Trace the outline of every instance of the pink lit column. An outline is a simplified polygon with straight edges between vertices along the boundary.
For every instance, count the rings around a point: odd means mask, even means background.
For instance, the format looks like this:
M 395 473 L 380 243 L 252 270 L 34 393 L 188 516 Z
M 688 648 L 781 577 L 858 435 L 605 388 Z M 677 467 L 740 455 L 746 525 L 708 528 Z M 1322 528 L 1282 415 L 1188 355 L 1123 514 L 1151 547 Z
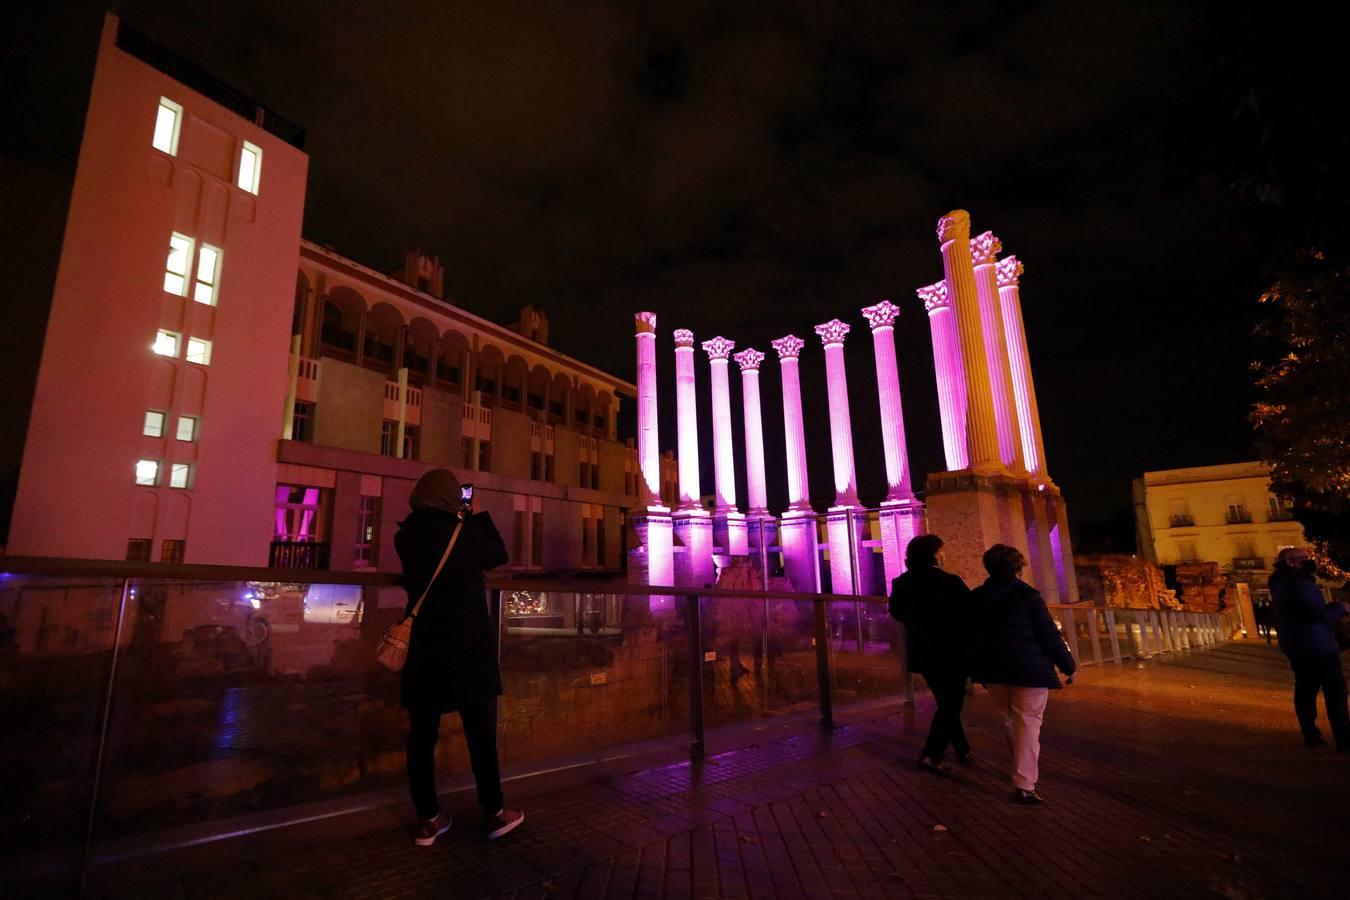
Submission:
M 952 307 L 956 319 L 966 394 L 966 435 L 970 468 L 977 474 L 994 474 L 1002 471 L 990 380 L 970 243 L 970 217 L 965 210 L 953 210 L 939 220 L 937 230 Z
M 810 505 L 799 375 L 799 356 L 805 342 L 794 335 L 787 335 L 771 342 L 779 357 L 782 382 L 788 498 L 788 507 L 781 518 L 780 539 L 784 557 L 784 571 L 796 591 L 817 592 L 820 588 L 816 522 Z
M 1024 271 L 1022 263 L 1014 256 L 1007 256 L 996 264 L 996 274 L 1007 352 L 1012 379 L 1024 459 L 1028 471 L 1039 484 L 1050 480 L 1046 463 L 1036 394 L 1029 361 L 1029 353 L 1020 302 L 1020 277 Z
M 656 315 L 650 311 L 635 314 L 637 358 L 638 418 L 638 457 L 643 483 L 643 509 L 631 519 L 638 538 L 637 545 L 630 554 L 629 577 L 633 581 L 650 585 L 673 585 L 674 579 L 672 522 L 668 509 L 660 504 L 660 482 L 655 350 Z M 650 602 L 655 606 L 662 605 L 668 598 L 652 597 Z
M 851 432 L 843 342 L 851 327 L 835 319 L 815 327 L 825 351 L 834 481 L 836 495 L 827 520 L 827 534 L 830 556 L 831 592 L 839 594 L 856 593 L 854 582 L 860 548 L 854 512 L 859 506 L 856 489 L 856 477 Z
M 679 507 L 673 517 L 674 539 L 679 549 L 675 557 L 676 584 L 702 587 L 714 582 L 712 519 L 701 505 L 696 391 L 693 332 L 687 329 L 678 329 L 674 331 L 678 441 Z
M 759 385 L 759 368 L 765 357 L 763 353 L 752 348 L 748 348 L 733 356 L 740 368 L 742 379 L 747 485 L 747 497 L 750 516 L 767 516 L 767 503 L 765 479 L 765 461 Z
M 1004 324 L 995 272 L 996 257 L 1002 248 L 1001 241 L 989 230 L 971 239 L 970 243 L 980 310 L 981 328 L 985 338 L 984 347 L 990 377 L 1000 461 L 1012 471 L 1026 471 L 1006 342 Z
M 894 334 L 894 323 L 901 310 L 887 299 L 861 310 L 872 331 L 877 377 L 883 446 L 888 483 L 888 492 L 880 510 L 880 523 L 886 584 L 903 572 L 904 548 L 910 539 L 918 534 L 921 526 L 921 514 L 913 494 L 907 451 Z
M 959 341 L 947 286 L 945 280 L 916 290 L 918 297 L 923 301 L 929 320 L 934 359 L 945 460 L 948 472 L 968 469 L 969 461 L 966 434 L 966 413 L 965 380 Z
M 735 344 L 721 335 L 701 344 L 710 360 L 716 506 L 714 512 L 716 521 L 715 532 L 725 530 L 725 540 L 721 545 L 725 552 L 731 555 L 745 555 L 747 551 L 744 517 L 737 511 L 734 466 L 734 441 L 732 429 L 728 374 L 729 358 Z

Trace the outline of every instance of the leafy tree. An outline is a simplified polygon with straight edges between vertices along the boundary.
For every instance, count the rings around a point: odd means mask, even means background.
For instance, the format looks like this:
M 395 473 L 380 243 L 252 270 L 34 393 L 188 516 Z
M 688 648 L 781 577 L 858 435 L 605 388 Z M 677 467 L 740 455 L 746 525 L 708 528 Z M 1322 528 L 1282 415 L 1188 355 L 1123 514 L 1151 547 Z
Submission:
M 1293 513 L 1319 551 L 1323 561 L 1343 575 L 1350 569 L 1350 264 L 1320 251 L 1310 250 L 1299 253 L 1295 262 L 1260 298 L 1273 313 L 1257 332 L 1271 339 L 1282 355 L 1274 361 L 1256 364 L 1258 397 L 1251 415 L 1261 456 L 1271 464 L 1273 490 L 1293 500 Z

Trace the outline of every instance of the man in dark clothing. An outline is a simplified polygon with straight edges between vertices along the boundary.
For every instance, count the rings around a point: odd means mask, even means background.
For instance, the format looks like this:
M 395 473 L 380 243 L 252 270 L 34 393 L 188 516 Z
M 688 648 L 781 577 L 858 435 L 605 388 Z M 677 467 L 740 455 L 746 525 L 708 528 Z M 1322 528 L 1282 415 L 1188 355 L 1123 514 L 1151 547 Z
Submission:
M 1289 660 L 1295 677 L 1294 698 L 1295 713 L 1307 747 L 1321 746 L 1325 743 L 1316 722 L 1318 691 L 1322 694 L 1338 752 L 1350 752 L 1350 714 L 1347 710 L 1347 689 L 1333 629 L 1335 620 L 1346 614 L 1341 604 L 1327 604 L 1314 579 L 1316 567 L 1305 548 L 1281 549 L 1269 582 L 1278 646 Z
M 922 674 L 937 704 L 926 742 L 917 763 L 920 768 L 937 772 L 944 771 L 943 758 L 949 743 L 963 764 L 971 764 L 972 756 L 961 721 L 967 674 L 967 652 L 972 635 L 973 623 L 970 613 L 969 590 L 961 578 L 942 569 L 941 549 L 944 543 L 938 536 L 929 534 L 911 539 L 906 550 L 906 571 L 892 581 L 889 607 L 892 617 L 905 625 L 907 661 L 910 672 Z

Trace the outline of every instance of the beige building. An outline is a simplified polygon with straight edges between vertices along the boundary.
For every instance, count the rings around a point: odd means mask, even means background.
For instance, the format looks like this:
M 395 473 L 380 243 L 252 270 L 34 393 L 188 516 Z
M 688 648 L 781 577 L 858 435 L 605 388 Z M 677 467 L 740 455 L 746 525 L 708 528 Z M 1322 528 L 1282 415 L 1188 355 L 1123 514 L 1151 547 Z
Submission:
M 1275 556 L 1281 548 L 1306 543 L 1301 527 L 1292 517 L 1287 501 L 1270 492 L 1269 467 L 1260 461 L 1149 472 L 1132 483 L 1140 554 L 1148 561 L 1161 565 L 1206 561 L 1216 562 L 1233 580 L 1251 583 L 1258 592 L 1263 590 Z

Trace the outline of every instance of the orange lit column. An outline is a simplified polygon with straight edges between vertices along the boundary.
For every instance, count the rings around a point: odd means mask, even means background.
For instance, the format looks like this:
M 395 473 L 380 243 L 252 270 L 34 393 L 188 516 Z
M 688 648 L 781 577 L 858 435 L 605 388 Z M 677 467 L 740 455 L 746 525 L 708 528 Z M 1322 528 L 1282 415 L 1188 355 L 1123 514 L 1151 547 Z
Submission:
M 1018 417 L 1014 399 L 1014 390 L 999 294 L 996 282 L 995 266 L 997 254 L 1003 247 L 992 231 L 986 231 L 970 241 L 980 313 L 981 328 L 984 336 L 984 348 L 990 379 L 1000 459 L 1011 471 L 1025 471 Z
M 956 320 L 965 384 L 966 406 L 966 435 L 970 468 L 977 474 L 995 474 L 1002 471 L 990 380 L 970 245 L 970 218 L 966 211 L 957 209 L 950 212 L 939 220 L 937 228 L 948 289 Z

